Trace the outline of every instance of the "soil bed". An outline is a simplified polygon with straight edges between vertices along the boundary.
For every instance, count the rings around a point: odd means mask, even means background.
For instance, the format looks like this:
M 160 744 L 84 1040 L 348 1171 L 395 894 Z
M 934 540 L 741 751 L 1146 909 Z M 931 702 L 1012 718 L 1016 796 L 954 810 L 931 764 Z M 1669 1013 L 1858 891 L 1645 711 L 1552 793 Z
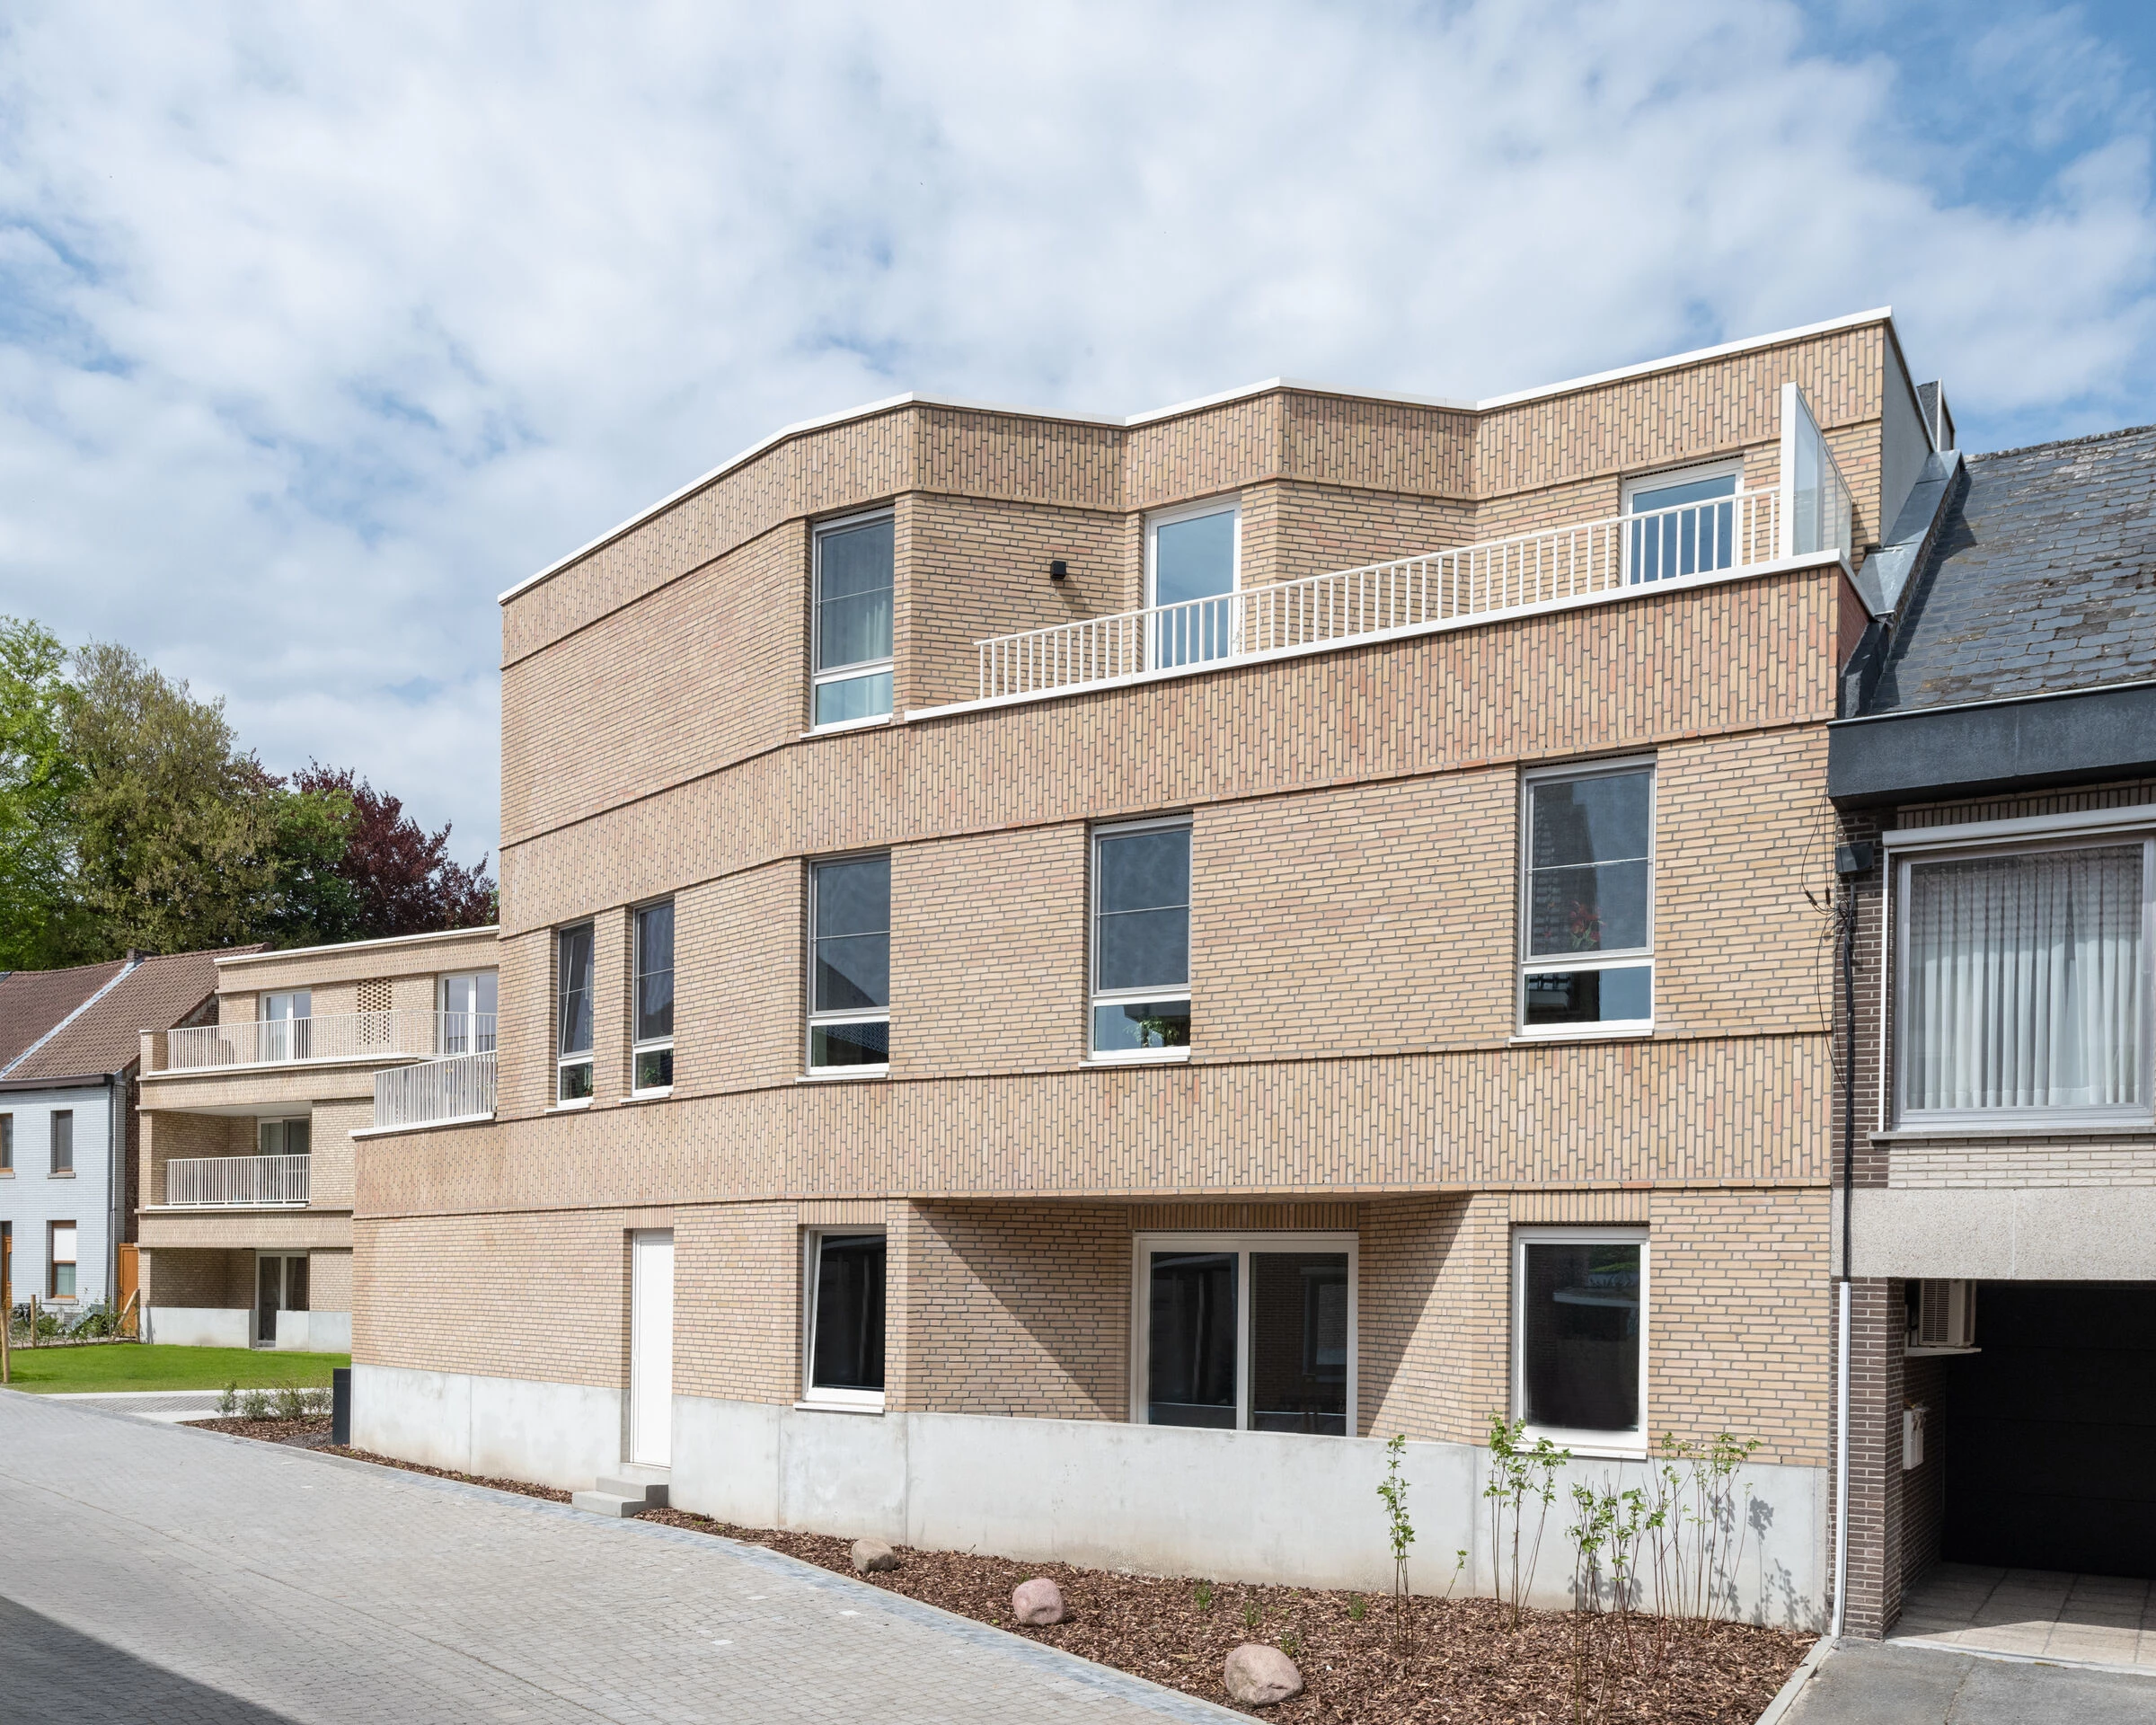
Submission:
M 1751 1725 L 1812 1644 L 1812 1638 L 1738 1624 L 1680 1628 L 1666 1668 L 1653 1676 L 1619 1652 L 1613 1617 L 1591 1620 L 1604 1657 L 1587 1661 L 1598 1676 L 1592 1703 L 1582 1712 L 1576 1702 L 1582 1620 L 1573 1614 L 1526 1612 L 1515 1632 L 1507 1609 L 1488 1599 L 1412 1600 L 1409 1619 L 1411 1655 L 1397 1657 L 1390 1597 L 1133 1575 L 970 1554 L 901 1549 L 899 1570 L 856 1579 L 1233 1709 L 1221 1681 L 1226 1653 L 1249 1640 L 1280 1645 L 1295 1659 L 1306 1684 L 1304 1694 L 1262 1711 L 1262 1718 L 1310 1725 Z M 568 1491 L 433 1469 L 327 1443 L 328 1421 L 212 1420 L 190 1423 L 561 1502 Z M 648 1511 L 644 1519 L 764 1546 L 851 1576 L 850 1542 L 798 1532 L 738 1527 L 672 1509 Z M 1010 1621 L 1011 1590 L 1034 1575 L 1056 1581 L 1070 1615 L 1060 1625 L 1025 1629 Z

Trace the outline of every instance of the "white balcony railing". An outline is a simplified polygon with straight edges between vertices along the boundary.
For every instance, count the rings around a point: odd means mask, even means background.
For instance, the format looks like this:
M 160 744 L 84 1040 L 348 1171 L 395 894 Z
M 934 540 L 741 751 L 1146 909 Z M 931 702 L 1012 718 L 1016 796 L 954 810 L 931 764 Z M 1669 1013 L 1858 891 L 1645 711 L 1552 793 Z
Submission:
M 375 1075 L 374 1124 L 376 1128 L 417 1127 L 458 1120 L 491 1118 L 496 1105 L 497 1055 L 491 1048 L 482 1052 L 465 1054 L 377 1072 Z
M 306 1154 L 174 1159 L 166 1163 L 164 1202 L 169 1206 L 227 1207 L 305 1205 L 309 1199 L 311 1158 Z
M 1151 607 L 977 641 L 980 699 L 1071 688 L 1153 670 L 1188 668 L 1459 619 L 1487 617 L 1672 579 L 1772 562 L 1789 554 L 1782 542 L 1780 492 L 1762 490 L 1528 534 L 1162 606 Z M 1846 507 L 1839 519 L 1846 537 Z
M 231 1066 L 382 1057 L 426 1057 L 492 1049 L 496 1039 L 496 1015 L 416 1010 L 389 1010 L 296 1019 L 243 1021 L 172 1031 L 167 1033 L 165 1070 L 181 1071 Z

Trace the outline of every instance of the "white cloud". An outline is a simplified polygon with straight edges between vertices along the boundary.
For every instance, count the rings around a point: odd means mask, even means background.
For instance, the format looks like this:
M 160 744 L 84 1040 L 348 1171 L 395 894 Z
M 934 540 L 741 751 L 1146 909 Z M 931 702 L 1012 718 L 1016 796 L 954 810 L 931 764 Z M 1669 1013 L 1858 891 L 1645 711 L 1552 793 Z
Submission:
M 2156 367 L 2148 144 L 2130 66 L 2067 18 L 1971 28 L 1968 66 L 2016 85 L 2034 162 L 2011 199 L 1980 182 L 2001 146 L 1945 125 L 1916 84 L 1937 75 L 1837 40 L 1785 5 L 998 7 L 960 4 L 852 6 L 17 8 L 0 64 L 0 607 L 130 643 L 217 693 L 270 765 L 349 764 L 435 821 L 455 817 L 463 855 L 493 842 L 496 591 L 781 423 L 909 387 L 1125 413 L 1278 372 L 1433 394 L 1482 394 L 1891 301 L 1919 368 L 1944 375 L 1965 427 L 2021 438 L 2135 420 Z

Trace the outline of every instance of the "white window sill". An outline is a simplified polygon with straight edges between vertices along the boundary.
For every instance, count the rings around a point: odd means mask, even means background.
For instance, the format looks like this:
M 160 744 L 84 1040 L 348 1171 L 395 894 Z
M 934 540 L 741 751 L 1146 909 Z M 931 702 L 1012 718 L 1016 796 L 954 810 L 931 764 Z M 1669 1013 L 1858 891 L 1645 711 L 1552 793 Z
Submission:
M 75 1170 L 55 1170 L 49 1172 L 48 1178 L 52 1179 L 72 1180 L 77 1177 Z
M 808 739 L 890 725 L 897 721 L 896 714 L 887 714 L 849 721 L 835 721 L 822 725 L 814 725 L 800 733 L 800 739 Z
M 1994 1115 L 1955 1123 L 1930 1122 L 1871 1132 L 1869 1137 L 1873 1143 L 1978 1138 L 2116 1137 L 2156 1134 L 2156 1121 L 2147 1118 L 2104 1122 L 2078 1119 L 2046 1120 L 2037 1119 L 2002 1119 Z
M 1144 1050 L 1118 1053 L 1094 1053 L 1088 1056 L 1082 1065 L 1105 1067 L 1187 1063 L 1193 1053 L 1188 1046 L 1158 1050 Z
M 1536 1440 L 1546 1438 L 1554 1447 L 1569 1451 L 1575 1459 L 1647 1460 L 1650 1452 L 1643 1440 L 1630 1443 L 1600 1434 L 1568 1432 L 1555 1429 L 1539 1430 L 1531 1427 L 1524 1429 L 1520 1441 L 1524 1446 L 1532 1447 Z
M 876 1080 L 887 1078 L 889 1072 L 888 1064 L 881 1065 L 867 1065 L 812 1070 L 797 1076 L 796 1083 L 813 1084 L 844 1082 L 853 1080 Z
M 617 1105 L 626 1105 L 632 1103 L 664 1100 L 669 1098 L 673 1092 L 671 1086 L 631 1091 L 628 1095 L 616 1099 Z
M 566 1113 L 588 1110 L 591 1107 L 593 1099 L 588 1097 L 566 1101 L 558 1101 L 545 1110 L 545 1113 Z
M 1626 1022 L 1515 1031 L 1508 1039 L 1512 1047 L 1538 1043 L 1648 1039 L 1655 1034 L 1655 1025 L 1650 1022 Z
M 883 1399 L 879 1396 L 871 1401 L 865 1399 L 856 1402 L 818 1398 L 804 1398 L 792 1404 L 795 1411 L 810 1412 L 833 1413 L 881 1418 L 885 1411 Z

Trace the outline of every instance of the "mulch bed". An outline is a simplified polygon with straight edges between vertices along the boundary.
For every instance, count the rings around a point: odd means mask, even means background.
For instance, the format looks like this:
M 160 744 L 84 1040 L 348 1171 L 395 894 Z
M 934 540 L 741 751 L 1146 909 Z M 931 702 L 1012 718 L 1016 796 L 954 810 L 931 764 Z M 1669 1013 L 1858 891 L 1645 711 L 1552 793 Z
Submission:
M 1812 1638 L 1734 1623 L 1680 1629 L 1666 1669 L 1652 1676 L 1614 1654 L 1613 1619 L 1595 1620 L 1613 1657 L 1586 1661 L 1599 1674 L 1594 1700 L 1583 1712 L 1576 1698 L 1580 1620 L 1572 1614 L 1526 1611 L 1516 1632 L 1506 1608 L 1489 1599 L 1413 1599 L 1409 1615 L 1409 1657 L 1398 1658 L 1389 1597 L 1130 1575 L 1057 1564 L 1027 1565 L 992 1556 L 901 1549 L 899 1570 L 855 1579 L 1232 1708 L 1221 1678 L 1227 1652 L 1250 1640 L 1281 1645 L 1296 1661 L 1307 1685 L 1303 1695 L 1263 1710 L 1262 1718 L 1310 1725 L 1751 1725 L 1812 1644 Z M 563 1503 L 566 1491 L 434 1469 L 327 1443 L 328 1420 L 210 1420 L 193 1424 Z M 736 1526 L 679 1510 L 649 1510 L 643 1518 L 770 1548 L 830 1570 L 853 1575 L 849 1541 L 811 1534 Z M 1056 1580 L 1069 1613 L 1061 1625 L 1026 1629 L 1009 1620 L 1012 1588 L 1035 1575 Z

